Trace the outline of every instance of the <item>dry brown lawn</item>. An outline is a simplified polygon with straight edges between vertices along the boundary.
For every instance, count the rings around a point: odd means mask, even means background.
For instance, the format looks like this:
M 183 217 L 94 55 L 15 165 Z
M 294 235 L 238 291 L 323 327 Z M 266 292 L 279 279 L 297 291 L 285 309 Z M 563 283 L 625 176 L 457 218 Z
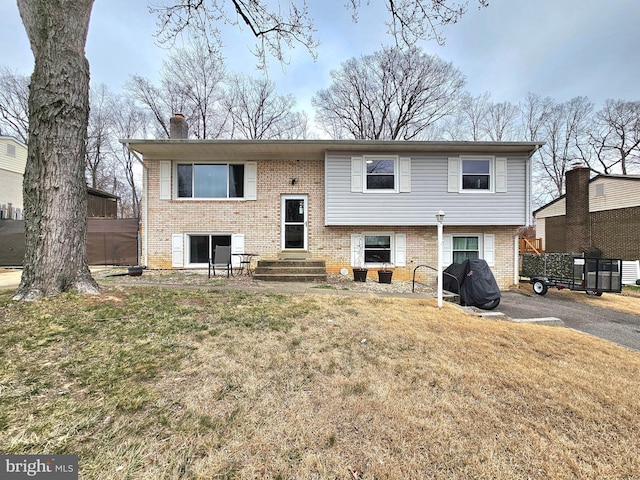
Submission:
M 82 479 L 514 479 L 632 479 L 640 472 L 640 355 L 608 342 L 562 328 L 509 323 L 472 317 L 450 304 L 439 310 L 433 300 L 408 300 L 311 295 L 300 296 L 140 287 L 126 291 L 114 288 L 97 300 L 70 295 L 30 305 L 16 305 L 0 293 L 0 339 L 3 348 L 0 384 L 0 450 L 6 453 L 78 453 Z

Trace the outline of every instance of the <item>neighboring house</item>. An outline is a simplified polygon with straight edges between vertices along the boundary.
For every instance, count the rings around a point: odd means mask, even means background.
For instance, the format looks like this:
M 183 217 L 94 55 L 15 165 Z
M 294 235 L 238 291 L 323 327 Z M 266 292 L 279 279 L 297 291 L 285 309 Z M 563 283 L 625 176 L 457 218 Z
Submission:
M 588 253 L 600 254 L 606 258 L 619 258 L 625 260 L 640 260 L 640 176 L 606 175 L 600 174 L 590 178 L 591 170 L 585 167 L 578 167 L 566 172 L 566 193 L 534 212 L 537 236 L 541 238 L 545 252 Z
M 518 230 L 530 220 L 530 159 L 540 143 L 353 141 L 309 140 L 292 141 L 186 140 L 186 136 L 167 140 L 121 140 L 143 162 L 142 264 L 154 269 L 179 268 L 205 268 L 215 245 L 231 245 L 233 253 L 258 253 L 261 260 L 291 256 L 325 260 L 329 274 L 361 266 L 375 269 L 388 265 L 395 268 L 394 278 L 410 279 L 416 265 L 437 266 L 437 211 L 444 210 L 444 264 L 459 262 L 468 257 L 485 258 L 503 289 L 517 281 Z
M 19 220 L 23 218 L 23 176 L 26 164 L 27 154 L 27 146 L 15 138 L 7 136 L 0 136 L 0 219 L 10 219 Z

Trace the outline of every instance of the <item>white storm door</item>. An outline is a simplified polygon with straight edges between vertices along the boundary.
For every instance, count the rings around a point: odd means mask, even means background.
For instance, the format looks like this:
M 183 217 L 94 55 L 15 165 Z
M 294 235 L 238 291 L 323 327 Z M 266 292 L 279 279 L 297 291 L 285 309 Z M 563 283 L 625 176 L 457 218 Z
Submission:
M 308 197 L 305 195 L 288 195 L 282 196 L 281 205 L 281 236 L 282 242 L 281 246 L 282 250 L 307 250 L 308 232 Z

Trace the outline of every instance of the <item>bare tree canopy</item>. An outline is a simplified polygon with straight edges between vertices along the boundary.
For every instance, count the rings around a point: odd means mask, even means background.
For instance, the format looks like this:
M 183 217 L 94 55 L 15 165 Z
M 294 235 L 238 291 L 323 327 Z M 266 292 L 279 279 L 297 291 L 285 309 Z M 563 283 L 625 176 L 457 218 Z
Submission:
M 546 142 L 542 149 L 541 166 L 544 171 L 555 187 L 555 196 L 563 195 L 564 189 L 565 174 L 573 162 L 581 159 L 578 146 L 586 132 L 589 117 L 593 109 L 593 104 L 585 97 L 575 97 L 567 102 L 554 105 L 551 109 L 541 129 L 541 133 Z
M 29 86 L 29 77 L 11 72 L 7 67 L 0 67 L 0 134 L 13 136 L 26 144 L 28 137 L 28 108 Z
M 275 83 L 266 78 L 253 78 L 242 75 L 234 75 L 229 78 L 229 88 L 224 102 L 231 117 L 231 138 L 262 139 L 284 139 L 305 138 L 307 129 L 307 119 L 304 113 L 294 111 L 295 99 L 290 95 L 281 95 L 277 93 Z
M 226 69 L 223 60 L 217 51 L 211 50 L 197 39 L 185 48 L 176 49 L 163 64 L 160 74 L 160 86 L 156 86 L 148 79 L 138 76 L 133 76 L 126 86 L 126 90 L 139 106 L 149 112 L 155 121 L 157 137 L 169 138 L 169 128 L 168 119 L 175 113 L 183 113 L 189 124 L 190 135 L 200 139 L 219 138 L 227 131 L 227 114 L 223 104 Z
M 188 29 L 204 36 L 213 44 L 218 45 L 222 42 L 218 26 L 222 23 L 247 28 L 257 40 L 253 53 L 258 58 L 258 68 L 266 68 L 268 55 L 286 64 L 286 52 L 296 46 L 303 46 L 314 58 L 318 42 L 315 38 L 315 29 L 306 0 L 290 0 L 278 2 L 278 9 L 267 0 L 184 0 L 178 3 L 172 0 L 165 0 L 164 5 L 151 7 L 150 11 L 158 16 L 158 36 L 161 42 L 172 42 L 177 35 Z M 420 40 L 436 39 L 441 45 L 444 41 L 441 31 L 443 26 L 455 23 L 464 15 L 470 3 L 477 4 L 478 8 L 488 7 L 488 0 L 383 0 L 389 14 L 387 25 L 389 34 L 395 38 L 397 46 L 412 47 Z M 346 0 L 345 7 L 350 8 L 356 22 L 359 10 L 370 5 L 370 0 L 363 4 L 362 0 Z
M 581 146 L 581 151 L 583 158 L 592 169 L 604 173 L 609 173 L 618 165 L 622 174 L 626 175 L 630 167 L 640 165 L 640 102 L 608 99 L 605 103 L 604 107 L 595 113 L 586 144 Z
M 335 138 L 408 140 L 420 138 L 431 125 L 456 110 L 459 96 L 464 85 L 464 78 L 460 71 L 438 57 L 427 54 L 416 48 L 404 51 L 396 48 L 385 48 L 373 54 L 351 59 L 343 63 L 341 69 L 330 73 L 333 80 L 329 88 L 319 91 L 313 98 L 317 121 L 328 134 Z

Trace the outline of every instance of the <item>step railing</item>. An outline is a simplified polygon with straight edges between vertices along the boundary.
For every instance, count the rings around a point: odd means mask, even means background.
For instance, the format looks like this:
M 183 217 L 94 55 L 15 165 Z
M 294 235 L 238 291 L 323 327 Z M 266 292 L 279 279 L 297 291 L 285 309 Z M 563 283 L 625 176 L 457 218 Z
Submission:
M 423 267 L 431 270 L 437 273 L 438 269 L 428 265 L 423 264 L 415 267 L 413 271 L 412 282 L 412 293 L 416 292 L 415 291 L 416 277 L 416 273 L 418 269 Z M 458 295 L 460 291 L 460 284 L 458 278 L 453 275 L 443 270 L 442 274 L 454 279 L 457 285 Z

